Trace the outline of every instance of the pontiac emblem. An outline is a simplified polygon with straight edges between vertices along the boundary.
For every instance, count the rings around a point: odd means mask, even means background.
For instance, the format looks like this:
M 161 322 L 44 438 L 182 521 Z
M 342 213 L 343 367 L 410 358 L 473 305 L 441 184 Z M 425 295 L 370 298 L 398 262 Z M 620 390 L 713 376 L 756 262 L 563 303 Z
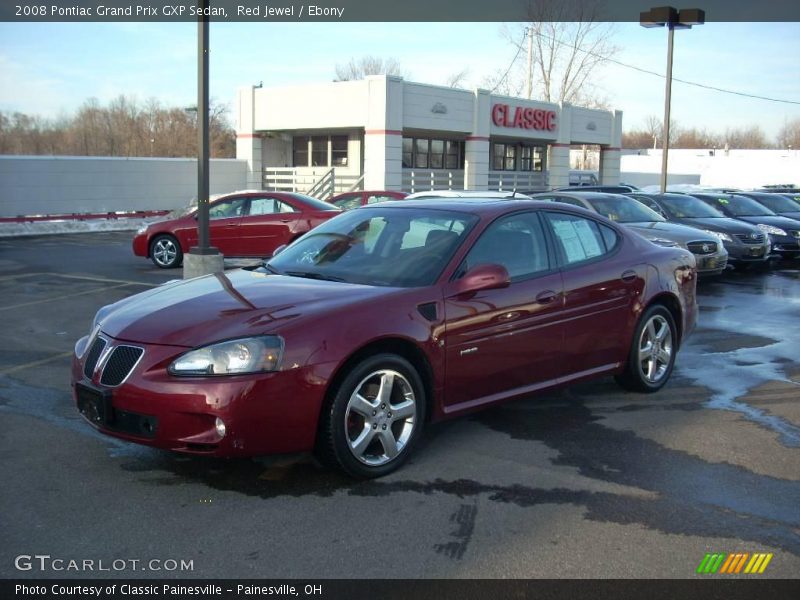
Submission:
M 758 233 L 752 233 L 751 232 L 750 237 L 755 240 L 758 239 L 759 235 Z

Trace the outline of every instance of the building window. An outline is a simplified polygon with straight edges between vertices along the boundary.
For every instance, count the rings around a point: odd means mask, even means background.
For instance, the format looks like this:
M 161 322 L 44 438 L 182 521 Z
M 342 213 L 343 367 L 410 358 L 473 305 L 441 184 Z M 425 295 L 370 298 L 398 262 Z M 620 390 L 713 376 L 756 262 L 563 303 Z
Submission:
M 331 166 L 347 166 L 348 162 L 348 136 L 344 135 L 339 135 L 335 136 L 331 136 Z
M 414 145 L 415 156 L 414 165 L 417 168 L 429 168 L 429 148 L 430 144 L 428 139 L 416 139 Z
M 543 148 L 538 146 L 520 145 L 520 165 L 519 170 L 524 171 L 542 171 L 542 164 Z
M 293 141 L 293 166 L 298 167 L 348 166 L 348 135 L 333 135 L 331 136 L 294 136 Z
M 523 144 L 499 143 L 494 143 L 492 146 L 492 170 L 511 171 L 515 170 L 524 171 L 543 171 L 543 163 L 542 159 L 544 152 L 542 147 Z
M 459 169 L 464 169 L 464 142 L 456 140 L 417 138 L 404 137 L 402 143 L 402 168 Z
M 315 167 L 322 166 L 329 166 L 328 155 L 328 136 L 312 136 L 311 141 L 311 166 Z
M 507 170 L 512 171 L 516 169 L 516 146 L 512 144 L 495 143 L 493 146 L 493 163 L 492 168 L 495 170 Z
M 295 136 L 293 139 L 293 166 L 308 166 L 309 162 L 309 156 L 308 152 L 309 144 L 309 136 Z

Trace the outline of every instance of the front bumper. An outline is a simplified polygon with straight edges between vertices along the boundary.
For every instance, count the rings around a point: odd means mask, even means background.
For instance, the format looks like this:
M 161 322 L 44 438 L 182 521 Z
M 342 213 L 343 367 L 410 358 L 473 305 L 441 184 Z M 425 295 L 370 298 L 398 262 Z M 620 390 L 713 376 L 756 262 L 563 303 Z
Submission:
M 316 367 L 299 367 L 280 372 L 210 378 L 171 376 L 166 369 L 173 360 L 188 349 L 168 346 L 137 344 L 145 349 L 141 360 L 121 385 L 114 387 L 99 384 L 103 364 L 89 378 L 84 372 L 84 362 L 89 353 L 72 355 L 72 390 L 74 402 L 89 423 L 103 434 L 141 444 L 186 453 L 226 457 L 301 452 L 314 449 L 318 417 L 324 396 L 327 377 Z M 215 425 L 218 417 L 226 426 L 225 436 L 220 436 Z M 76 344 L 76 350 L 86 346 L 86 337 Z M 120 342 L 109 340 L 112 345 Z
M 132 249 L 135 256 L 145 257 L 145 258 L 149 257 L 149 250 L 147 242 L 147 238 L 146 234 L 138 234 L 133 238 L 132 245 Z
M 698 276 L 708 276 L 720 274 L 726 269 L 728 262 L 728 253 L 723 250 L 721 251 L 706 255 L 694 254 L 696 261 Z
M 738 242 L 724 242 L 725 249 L 728 251 L 728 262 L 733 263 L 761 263 L 765 262 L 769 259 L 771 250 L 770 242 L 765 242 L 754 244 L 745 244 Z

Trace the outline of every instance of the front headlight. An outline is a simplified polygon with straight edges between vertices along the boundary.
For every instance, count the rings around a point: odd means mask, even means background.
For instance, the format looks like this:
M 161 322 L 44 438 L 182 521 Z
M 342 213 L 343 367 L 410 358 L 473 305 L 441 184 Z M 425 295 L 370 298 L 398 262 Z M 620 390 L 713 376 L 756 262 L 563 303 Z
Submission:
M 728 234 L 723 232 L 719 232 L 705 229 L 703 231 L 718 238 L 723 241 L 733 242 L 732 237 Z
M 231 340 L 210 345 L 190 351 L 175 360 L 168 369 L 171 374 L 181 376 L 214 376 L 275 371 L 279 369 L 283 351 L 283 339 L 277 336 L 262 336 Z
M 764 224 L 757 224 L 757 227 L 766 234 L 782 236 L 786 236 L 787 234 L 785 230 L 770 225 Z
M 674 241 L 661 238 L 648 238 L 650 242 L 651 242 L 660 246 L 669 247 L 681 247 L 678 243 Z

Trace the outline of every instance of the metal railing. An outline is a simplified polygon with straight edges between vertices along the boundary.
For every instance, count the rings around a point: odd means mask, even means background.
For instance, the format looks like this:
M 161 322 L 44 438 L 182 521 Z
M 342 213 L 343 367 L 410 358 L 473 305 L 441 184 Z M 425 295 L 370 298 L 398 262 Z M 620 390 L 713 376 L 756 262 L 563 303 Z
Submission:
M 411 193 L 422 191 L 437 190 L 464 190 L 464 171 L 403 169 L 402 174 L 402 189 Z
M 533 172 L 505 171 L 490 171 L 488 179 L 488 190 L 509 191 L 515 190 L 526 191 L 538 190 L 545 191 L 547 188 L 547 177 L 545 171 Z
M 318 198 L 325 199 L 335 194 L 360 189 L 363 184 L 364 175 L 337 172 L 335 167 L 306 168 L 265 167 L 263 171 L 263 189 L 270 191 L 297 192 L 307 194 Z

